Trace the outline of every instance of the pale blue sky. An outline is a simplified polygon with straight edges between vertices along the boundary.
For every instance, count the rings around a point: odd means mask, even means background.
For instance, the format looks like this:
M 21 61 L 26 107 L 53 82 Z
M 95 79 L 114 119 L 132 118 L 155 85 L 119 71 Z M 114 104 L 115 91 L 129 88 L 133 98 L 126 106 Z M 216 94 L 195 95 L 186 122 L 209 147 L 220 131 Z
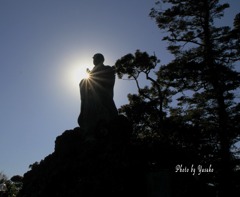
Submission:
M 117 59 L 128 53 L 134 53 L 137 48 L 151 54 L 156 53 L 163 63 L 167 63 L 171 57 L 166 50 L 166 43 L 161 42 L 161 34 L 155 23 L 148 15 L 154 4 L 155 0 L 23 0 L 0 0 L 0 88 L 1 92 L 0 109 L 0 171 L 6 174 L 9 178 L 16 174 L 23 175 L 28 169 L 29 165 L 42 159 L 53 152 L 55 138 L 66 130 L 77 127 L 77 119 L 80 109 L 80 100 L 78 84 L 82 77 L 81 73 L 87 68 L 92 68 L 92 57 L 94 53 L 99 52 L 103 53 L 106 59 L 105 64 L 113 65 Z M 132 82 L 116 79 L 114 99 L 117 107 L 127 103 L 127 94 L 136 92 L 136 85 Z M 240 3 L 236 0 L 228 0 L 233 7 L 227 11 L 224 23 L 231 25 L 233 16 L 240 11 Z

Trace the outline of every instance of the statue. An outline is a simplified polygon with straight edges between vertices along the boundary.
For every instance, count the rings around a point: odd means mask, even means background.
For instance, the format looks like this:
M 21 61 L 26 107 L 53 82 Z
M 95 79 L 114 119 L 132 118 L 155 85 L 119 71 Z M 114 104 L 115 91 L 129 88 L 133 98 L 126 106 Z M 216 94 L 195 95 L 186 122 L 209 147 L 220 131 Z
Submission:
M 80 114 L 78 118 L 78 123 L 83 130 L 86 135 L 91 135 L 96 127 L 101 124 L 102 125 L 109 123 L 110 121 L 118 115 L 118 112 L 113 99 L 114 94 L 113 90 L 115 82 L 115 73 L 114 69 L 110 66 L 106 66 L 103 64 L 104 60 L 104 55 L 98 53 L 93 56 L 93 64 L 96 66 L 90 71 L 88 70 L 90 77 L 87 79 L 82 79 L 79 85 L 80 86 L 81 106 L 81 110 Z

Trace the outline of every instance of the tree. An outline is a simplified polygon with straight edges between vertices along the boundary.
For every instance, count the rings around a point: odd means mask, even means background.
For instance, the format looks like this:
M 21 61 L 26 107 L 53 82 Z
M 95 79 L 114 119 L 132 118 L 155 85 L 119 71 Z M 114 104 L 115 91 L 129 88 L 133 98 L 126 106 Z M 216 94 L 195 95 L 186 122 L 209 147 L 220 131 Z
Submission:
M 229 176 L 232 169 L 230 148 L 233 142 L 239 135 L 233 127 L 237 126 L 239 128 L 238 124 L 233 126 L 231 120 L 235 118 L 229 113 L 240 105 L 234 101 L 235 97 L 234 91 L 239 88 L 240 82 L 240 77 L 238 72 L 233 69 L 233 64 L 240 60 L 239 29 L 239 14 L 235 17 L 233 29 L 227 26 L 221 27 L 214 26 L 215 19 L 219 19 L 223 16 L 223 12 L 230 4 L 219 4 L 219 0 L 202 0 L 198 1 L 186 0 L 163 0 L 162 3 L 169 3 L 170 7 L 165 10 L 160 10 L 152 9 L 150 14 L 156 21 L 159 28 L 165 30 L 167 35 L 162 39 L 169 42 L 168 50 L 175 55 L 175 59 L 165 67 L 161 68 L 160 77 L 164 77 L 167 73 L 171 73 L 167 79 L 178 92 L 191 91 L 192 95 L 183 96 L 178 99 L 179 106 L 188 108 L 180 116 L 189 117 L 190 124 L 202 124 L 201 127 L 216 133 L 215 139 L 220 148 L 219 153 L 222 161 L 220 171 L 220 183 L 221 195 L 225 196 L 229 195 L 231 185 Z
M 155 55 L 155 64 L 149 64 L 151 59 L 149 55 L 137 51 L 135 55 L 129 54 L 120 59 L 116 63 L 116 69 L 119 77 L 126 74 L 136 82 L 139 91 L 139 95 L 129 95 L 130 104 L 123 106 L 120 110 L 129 116 L 137 126 L 136 132 L 143 130 L 148 133 L 152 132 L 155 127 L 155 131 L 159 130 L 160 126 L 165 124 L 165 133 L 168 132 L 168 140 L 175 138 L 176 144 L 178 140 L 181 146 L 197 146 L 196 150 L 202 162 L 215 162 L 216 174 L 217 178 L 211 180 L 215 185 L 219 185 L 220 196 L 228 196 L 232 191 L 232 176 L 236 162 L 231 151 L 231 147 L 239 138 L 239 108 L 240 104 L 236 97 L 236 93 L 239 89 L 240 83 L 240 76 L 234 66 L 240 61 L 240 46 L 239 41 L 240 25 L 240 14 L 236 15 L 232 28 L 227 26 L 221 27 L 214 26 L 214 21 L 223 17 L 223 12 L 230 4 L 219 4 L 219 0 L 201 0 L 197 1 L 189 0 L 163 0 L 157 2 L 156 8 L 151 9 L 150 16 L 155 19 L 157 24 L 160 29 L 165 30 L 163 40 L 169 43 L 168 49 L 175 57 L 169 64 L 160 66 L 159 70 L 155 74 L 155 78 L 148 78 L 150 72 L 157 68 Z M 138 80 L 140 72 L 145 74 L 147 80 L 152 82 L 151 87 L 140 88 Z M 160 119 L 161 124 L 156 127 L 152 126 Z M 163 120 L 168 120 L 170 127 L 167 127 Z M 171 105 L 171 96 L 173 100 L 177 105 Z M 191 131 L 182 137 L 185 130 Z M 161 9 L 166 2 L 167 9 Z M 157 121 L 156 113 L 161 114 Z M 145 59 L 138 58 L 145 54 Z M 155 121 L 151 119 L 151 115 L 155 117 Z M 175 131 L 169 135 L 169 130 Z M 164 110 L 159 106 L 164 106 Z M 145 107 L 140 111 L 140 107 Z M 187 141 L 195 141 L 190 143 Z
M 7 180 L 7 176 L 2 172 L 0 172 L 0 183 L 1 183 Z
M 150 56 L 147 52 L 142 52 L 138 50 L 133 54 L 128 54 L 124 56 L 120 59 L 116 61 L 115 65 L 117 74 L 119 78 L 123 78 L 125 75 L 130 80 L 135 80 L 138 91 L 138 95 L 134 94 L 134 95 L 129 94 L 128 96 L 130 104 L 121 107 L 120 111 L 126 114 L 134 124 L 134 130 L 136 135 L 142 135 L 152 137 L 158 137 L 162 134 L 161 132 L 164 125 L 164 120 L 166 116 L 166 112 L 165 109 L 167 105 L 169 98 L 170 92 L 167 86 L 162 86 L 162 82 L 157 76 L 155 71 L 159 62 L 160 62 L 155 55 Z M 150 88 L 149 86 L 141 87 L 140 80 L 143 76 L 150 84 Z
M 0 197 L 12 197 L 17 195 L 22 186 L 22 177 L 18 175 L 13 176 L 10 181 L 4 173 L 0 172 Z

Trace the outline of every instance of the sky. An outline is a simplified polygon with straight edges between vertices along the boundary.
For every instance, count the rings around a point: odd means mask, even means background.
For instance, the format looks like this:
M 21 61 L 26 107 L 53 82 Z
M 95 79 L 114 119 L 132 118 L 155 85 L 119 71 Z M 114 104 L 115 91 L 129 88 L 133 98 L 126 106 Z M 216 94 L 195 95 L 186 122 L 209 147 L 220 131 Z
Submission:
M 77 120 L 80 110 L 80 97 L 78 84 L 84 76 L 86 68 L 93 69 L 92 58 L 94 54 L 100 52 L 105 56 L 105 64 L 113 66 L 116 60 L 129 53 L 133 53 L 138 49 L 146 51 L 151 55 L 156 54 L 163 65 L 171 60 L 171 56 L 166 50 L 166 43 L 161 41 L 161 32 L 155 23 L 148 15 L 156 0 L 51 0 L 0 0 L 0 88 L 1 92 L 0 101 L 0 171 L 10 178 L 14 175 L 22 175 L 29 170 L 29 165 L 35 162 L 39 162 L 54 151 L 55 139 L 65 131 L 78 127 Z M 136 92 L 136 86 L 133 81 L 121 80 L 116 78 L 114 93 L 114 99 L 117 107 L 128 103 L 127 94 Z M 232 6 L 226 11 L 224 19 L 219 22 L 231 26 L 234 17 L 240 10 L 239 0 L 224 0 Z M 145 80 L 140 82 L 145 85 Z

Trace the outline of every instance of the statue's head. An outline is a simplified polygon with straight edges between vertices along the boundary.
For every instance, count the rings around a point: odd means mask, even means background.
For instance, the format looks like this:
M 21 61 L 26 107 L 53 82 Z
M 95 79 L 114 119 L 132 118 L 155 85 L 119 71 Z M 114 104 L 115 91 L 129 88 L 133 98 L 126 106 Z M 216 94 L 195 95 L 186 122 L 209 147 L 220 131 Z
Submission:
M 103 64 L 104 60 L 104 56 L 100 53 L 96 53 L 93 57 L 93 63 L 95 66 L 101 64 Z

